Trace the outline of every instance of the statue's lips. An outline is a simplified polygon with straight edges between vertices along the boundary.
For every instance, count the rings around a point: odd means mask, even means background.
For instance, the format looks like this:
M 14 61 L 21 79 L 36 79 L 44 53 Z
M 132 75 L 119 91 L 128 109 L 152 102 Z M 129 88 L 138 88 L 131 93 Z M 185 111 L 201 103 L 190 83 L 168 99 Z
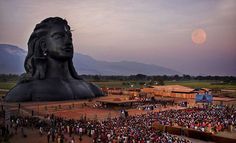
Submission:
M 73 46 L 71 45 L 66 45 L 65 48 L 63 48 L 64 51 L 69 52 L 73 51 Z

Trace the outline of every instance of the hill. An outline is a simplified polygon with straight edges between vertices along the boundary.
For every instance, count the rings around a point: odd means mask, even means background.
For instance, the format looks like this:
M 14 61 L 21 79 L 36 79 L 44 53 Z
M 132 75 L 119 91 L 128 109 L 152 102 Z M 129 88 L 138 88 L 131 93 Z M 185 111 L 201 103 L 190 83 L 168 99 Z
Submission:
M 79 74 L 86 74 L 97 75 L 95 74 L 104 75 L 128 75 L 135 74 L 156 75 L 171 75 L 180 74 L 180 73 L 174 70 L 160 66 L 141 63 L 129 61 L 112 62 L 102 61 L 97 60 L 87 55 L 82 54 L 78 53 L 75 53 L 73 59 L 74 65 L 76 69 Z M 27 53 L 27 52 L 20 48 L 16 46 L 7 44 L 0 44 L 0 73 L 5 73 L 20 74 L 24 72 L 24 60 Z

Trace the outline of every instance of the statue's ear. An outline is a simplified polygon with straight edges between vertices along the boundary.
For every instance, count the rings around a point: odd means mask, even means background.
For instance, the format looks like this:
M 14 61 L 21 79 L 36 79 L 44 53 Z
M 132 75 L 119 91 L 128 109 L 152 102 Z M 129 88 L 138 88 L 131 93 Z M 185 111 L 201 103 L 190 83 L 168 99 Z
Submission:
M 47 56 L 47 49 L 46 42 L 43 40 L 41 40 L 40 43 L 40 45 L 43 56 Z

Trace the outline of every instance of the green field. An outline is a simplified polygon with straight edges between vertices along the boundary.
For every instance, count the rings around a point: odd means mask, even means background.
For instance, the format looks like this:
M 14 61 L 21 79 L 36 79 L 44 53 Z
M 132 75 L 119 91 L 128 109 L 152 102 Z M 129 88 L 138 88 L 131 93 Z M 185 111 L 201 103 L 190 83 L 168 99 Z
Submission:
M 180 85 L 189 87 L 194 88 L 203 88 L 227 90 L 233 90 L 233 91 L 225 93 L 226 92 L 220 94 L 230 97 L 236 97 L 236 84 L 225 84 L 215 85 L 211 83 L 215 83 L 217 81 L 165 81 L 165 85 Z M 143 83 L 148 83 L 148 81 L 144 82 L 145 81 L 106 81 L 102 82 L 92 82 L 100 87 L 114 87 L 127 88 L 131 87 L 132 84 L 133 86 L 133 88 L 137 88 L 144 87 Z M 15 86 L 16 82 L 0 82 L 0 89 L 8 90 Z M 5 95 L 5 92 L 0 92 L 0 96 Z
M 0 89 L 10 89 L 15 86 L 16 82 L 0 82 Z
M 211 83 L 216 81 L 165 81 L 165 85 L 181 85 L 193 88 L 202 88 L 219 89 L 236 90 L 236 84 L 230 84 L 212 85 Z M 105 82 L 92 82 L 94 83 L 101 87 L 126 87 L 124 88 L 130 87 L 131 83 L 133 86 L 133 87 L 140 88 L 138 87 L 143 87 L 143 85 L 140 85 L 140 81 L 132 81 L 128 82 L 118 81 L 107 81 Z M 11 89 L 16 83 L 17 82 L 0 82 L 0 89 Z M 128 83 L 130 84 L 127 84 Z
M 0 89 L 7 90 L 8 90 L 15 86 L 16 82 L 0 82 Z M 0 91 L 0 96 L 4 96 L 6 93 L 6 91 Z
M 118 81 L 109 81 L 107 82 L 92 82 L 95 84 L 99 86 L 100 87 L 126 87 L 122 85 L 122 82 Z
M 139 88 L 144 86 L 142 85 L 140 85 L 139 82 L 131 81 L 132 82 L 114 81 L 108 81 L 104 82 L 92 82 L 95 84 L 99 86 L 100 87 L 108 87 L 112 88 L 114 87 L 123 88 L 127 88 L 131 87 L 132 84 L 133 86 L 133 88 Z
M 215 85 L 211 84 L 216 81 L 166 81 L 165 84 L 168 85 L 180 85 L 189 87 L 194 88 L 203 88 L 218 89 L 236 90 L 236 86 L 235 82 L 234 84 L 227 84 Z
M 202 88 L 219 89 L 232 90 L 236 90 L 236 84 L 225 84 L 217 85 L 211 84 L 216 81 L 165 81 L 165 85 L 180 85 L 189 87 L 194 88 Z M 130 87 L 130 85 L 124 85 L 122 81 L 110 81 L 108 82 L 93 82 L 96 84 L 100 86 L 101 87 Z M 140 82 L 134 82 L 134 81 L 130 83 L 134 85 L 134 87 L 143 87 L 138 83 Z

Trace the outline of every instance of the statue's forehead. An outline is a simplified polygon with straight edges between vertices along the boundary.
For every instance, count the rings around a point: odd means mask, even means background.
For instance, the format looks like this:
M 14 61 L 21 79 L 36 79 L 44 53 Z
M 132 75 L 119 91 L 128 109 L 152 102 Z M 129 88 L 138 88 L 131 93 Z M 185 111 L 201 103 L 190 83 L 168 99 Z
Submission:
M 66 32 L 70 33 L 70 29 L 69 26 L 65 25 L 52 25 L 50 28 L 50 33 L 61 32 Z

